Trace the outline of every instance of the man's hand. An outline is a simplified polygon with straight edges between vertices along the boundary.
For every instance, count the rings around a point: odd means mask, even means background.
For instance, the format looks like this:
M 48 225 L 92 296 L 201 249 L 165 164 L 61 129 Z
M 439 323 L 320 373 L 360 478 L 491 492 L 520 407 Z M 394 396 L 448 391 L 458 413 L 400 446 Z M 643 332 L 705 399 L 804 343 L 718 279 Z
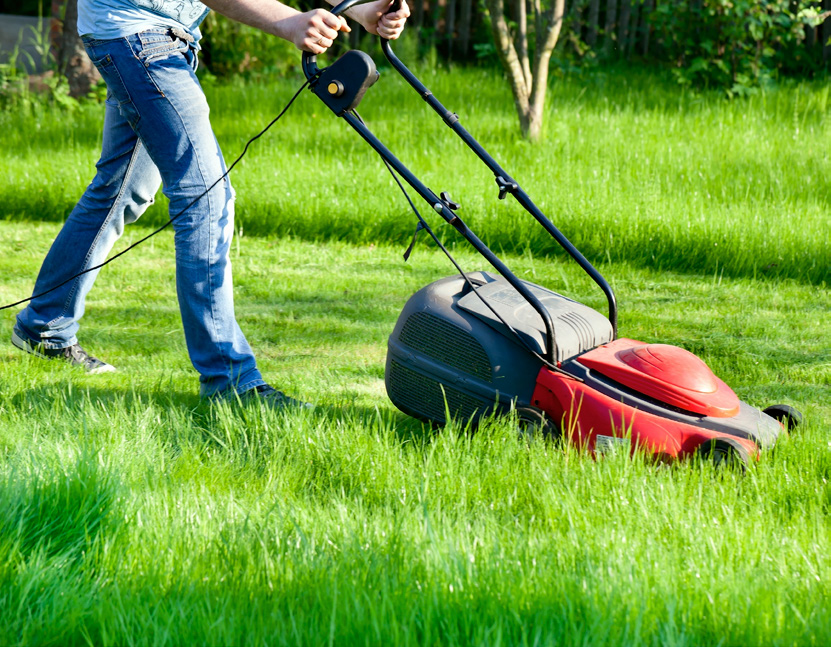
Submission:
M 360 23 L 368 32 L 382 37 L 389 40 L 396 40 L 403 31 L 407 18 L 411 15 L 406 0 L 401 0 L 401 7 L 394 13 L 386 13 L 393 4 L 392 0 L 378 0 L 352 7 L 345 14 Z
M 349 32 L 351 30 L 344 18 L 333 14 L 323 9 L 317 9 L 304 13 L 300 13 L 285 20 L 286 33 L 298 49 L 316 54 L 320 54 L 326 51 L 333 43 L 339 31 Z

